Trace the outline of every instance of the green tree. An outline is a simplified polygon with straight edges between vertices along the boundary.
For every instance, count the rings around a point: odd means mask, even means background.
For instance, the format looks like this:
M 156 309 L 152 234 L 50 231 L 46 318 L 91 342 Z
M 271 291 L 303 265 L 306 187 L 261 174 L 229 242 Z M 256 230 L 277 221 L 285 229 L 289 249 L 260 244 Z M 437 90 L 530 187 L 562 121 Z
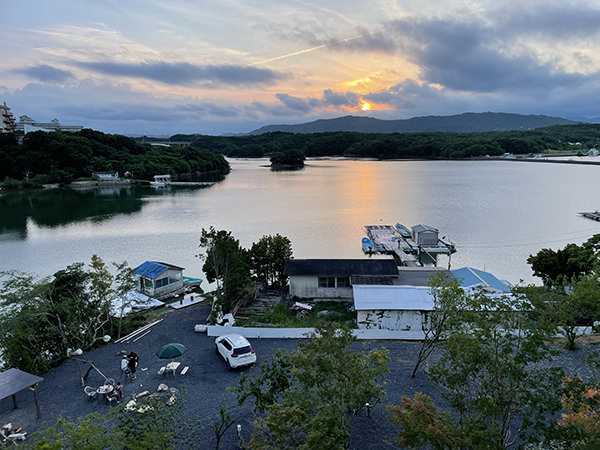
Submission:
M 383 385 L 389 360 L 386 349 L 353 351 L 351 345 L 356 339 L 348 328 L 337 328 L 335 324 L 321 322 L 307 341 L 300 342 L 298 350 L 290 352 L 279 352 L 268 362 L 261 365 L 261 373 L 256 377 L 242 376 L 239 386 L 234 389 L 241 405 L 247 398 L 254 398 L 256 411 L 266 413 L 255 420 L 250 448 L 345 448 L 350 434 L 351 416 L 364 408 L 367 402 L 374 404 L 381 400 L 384 394 Z
M 123 288 L 114 278 L 100 258 L 94 255 L 88 271 L 82 263 L 73 264 L 49 277 L 39 280 L 30 275 L 17 272 L 7 272 L 0 274 L 2 285 L 0 293 L 0 326 L 4 332 L 0 334 L 0 346 L 4 350 L 3 359 L 5 365 L 36 373 L 42 373 L 65 358 L 72 349 L 91 349 L 110 328 L 112 302 L 116 291 Z
M 440 275 L 430 280 L 431 293 L 433 300 L 433 311 L 428 313 L 427 319 L 423 325 L 424 336 L 411 377 L 415 377 L 419 367 L 431 354 L 437 347 L 453 326 L 460 324 L 460 313 L 466 302 L 466 296 L 464 291 L 456 281 L 451 281 Z
M 136 285 L 135 271 L 130 267 L 125 260 L 121 263 L 112 263 L 117 271 L 115 278 L 115 297 L 118 299 L 119 305 L 118 307 L 119 311 L 117 333 L 118 334 L 117 338 L 121 337 L 122 320 L 126 309 L 132 305 L 133 301 L 129 294 L 135 287 Z
M 250 272 L 247 253 L 240 245 L 238 240 L 233 237 L 229 231 L 217 230 L 211 226 L 208 230 L 202 229 L 199 246 L 203 251 L 196 256 L 205 261 L 202 268 L 209 282 L 216 282 L 219 293 L 219 301 L 217 307 L 224 312 L 229 312 L 237 302 L 246 297 L 252 290 L 252 283 L 250 279 Z
M 252 273 L 258 281 L 262 283 L 267 287 L 282 287 L 287 285 L 287 277 L 284 272 L 285 265 L 285 261 L 292 258 L 293 253 L 290 240 L 286 237 L 277 234 L 264 236 L 257 242 L 253 243 L 248 253 Z
M 403 396 L 401 406 L 395 405 L 389 405 L 387 409 L 390 414 L 390 419 L 394 425 L 402 427 L 396 439 L 401 448 L 419 448 L 428 446 L 436 450 L 449 450 L 473 447 L 471 442 L 454 423 L 446 412 L 439 410 L 433 403 L 430 397 L 417 391 L 413 399 L 407 396 Z
M 565 248 L 555 251 L 551 249 L 542 249 L 535 255 L 530 255 L 527 261 L 531 266 L 535 276 L 541 277 L 545 285 L 551 287 L 551 286 L 564 284 L 575 280 L 584 275 L 590 274 L 593 270 L 598 269 L 600 234 L 593 236 L 580 246 L 572 243 L 565 246 Z
M 576 340 L 583 334 L 582 327 L 590 326 L 600 317 L 600 305 L 598 301 L 600 294 L 600 286 L 594 276 L 587 276 L 568 284 L 548 289 L 544 287 L 530 286 L 523 290 L 539 313 L 539 322 L 564 335 L 567 340 L 567 348 L 573 350 L 577 347 Z
M 551 359 L 554 350 L 547 343 L 548 335 L 546 329 L 533 326 L 530 314 L 532 307 L 528 301 L 520 297 L 510 296 L 502 297 L 488 296 L 481 292 L 470 298 L 463 314 L 463 325 L 452 329 L 449 333 L 438 362 L 429 368 L 428 376 L 444 388 L 444 396 L 452 412 L 451 417 L 460 439 L 463 443 L 474 442 L 480 448 L 509 448 L 519 439 L 534 442 L 541 440 L 548 426 L 547 418 L 561 409 L 560 398 L 560 383 L 563 373 L 560 368 L 544 368 L 542 363 Z M 436 430 L 427 428 L 427 423 L 412 422 L 409 434 L 421 436 L 424 442 L 434 443 L 440 441 Z M 435 415 L 442 414 L 436 409 Z

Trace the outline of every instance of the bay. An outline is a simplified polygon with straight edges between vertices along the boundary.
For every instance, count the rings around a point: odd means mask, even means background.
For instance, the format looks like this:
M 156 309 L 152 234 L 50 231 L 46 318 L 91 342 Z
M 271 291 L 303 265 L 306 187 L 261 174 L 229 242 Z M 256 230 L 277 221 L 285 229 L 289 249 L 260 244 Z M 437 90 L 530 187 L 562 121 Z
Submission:
M 452 269 L 467 266 L 483 269 L 511 282 L 538 282 L 525 259 L 545 247 L 558 249 L 571 242 L 579 244 L 600 231 L 600 224 L 578 216 L 579 211 L 600 209 L 598 167 L 569 164 L 517 163 L 510 161 L 361 161 L 338 159 L 309 160 L 305 169 L 291 172 L 271 172 L 266 159 L 254 160 L 231 159 L 232 171 L 225 179 L 209 187 L 197 189 L 107 188 L 84 191 L 59 190 L 12 194 L 0 197 L 0 270 L 16 269 L 46 277 L 74 262 L 89 262 L 92 255 L 97 254 L 107 262 L 127 260 L 132 267 L 152 259 L 186 267 L 185 275 L 202 277 L 201 262 L 196 256 L 201 228 L 212 226 L 230 231 L 246 247 L 264 235 L 279 233 L 291 239 L 295 258 L 363 258 L 361 243 L 365 225 L 402 223 L 407 226 L 426 224 L 437 228 L 457 245 L 457 252 L 451 258 Z M 448 260 L 441 257 L 440 264 L 447 267 Z

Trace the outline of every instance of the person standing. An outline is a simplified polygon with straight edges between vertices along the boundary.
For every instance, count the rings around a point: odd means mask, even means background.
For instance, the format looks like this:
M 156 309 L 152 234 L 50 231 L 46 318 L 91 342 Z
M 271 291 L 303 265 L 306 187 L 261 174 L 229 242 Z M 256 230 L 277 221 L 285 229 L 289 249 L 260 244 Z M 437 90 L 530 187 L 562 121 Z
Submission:
M 128 367 L 131 373 L 131 377 L 132 379 L 136 379 L 136 369 L 138 362 L 139 359 L 138 354 L 132 351 L 128 356 Z
M 129 359 L 127 355 L 123 355 L 122 359 L 121 360 L 121 370 L 124 375 L 129 379 L 130 379 L 132 374 L 130 369 L 129 366 Z

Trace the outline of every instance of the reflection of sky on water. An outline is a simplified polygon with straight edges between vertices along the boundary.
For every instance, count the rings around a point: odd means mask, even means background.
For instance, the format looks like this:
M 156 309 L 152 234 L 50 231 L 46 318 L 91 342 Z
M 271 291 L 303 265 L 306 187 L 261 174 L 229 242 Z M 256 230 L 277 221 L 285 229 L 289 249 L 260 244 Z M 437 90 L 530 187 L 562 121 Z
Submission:
M 79 194 L 74 199 L 57 192 L 43 194 L 43 199 L 20 198 L 12 211 L 22 211 L 24 202 L 29 220 L 11 218 L 7 223 L 23 223 L 22 230 L 8 228 L 0 221 L 0 270 L 14 268 L 46 275 L 77 261 L 88 262 L 94 252 L 109 262 L 127 260 L 134 266 L 148 259 L 161 260 L 186 267 L 186 275 L 202 277 L 200 260 L 196 257 L 201 229 L 211 226 L 231 231 L 245 248 L 264 235 L 278 233 L 291 238 L 295 258 L 362 258 L 361 242 L 365 225 L 404 223 L 408 227 L 421 223 L 434 226 L 456 243 L 459 251 L 452 256 L 452 267 L 471 266 L 488 270 L 514 283 L 520 280 L 534 281 L 525 259 L 543 247 L 558 248 L 570 242 L 580 243 L 600 230 L 600 224 L 579 217 L 576 212 L 598 208 L 595 194 L 600 186 L 595 167 L 555 164 L 536 164 L 495 161 L 376 161 L 310 160 L 303 170 L 292 172 L 270 172 L 266 160 L 232 160 L 232 171 L 225 180 L 207 188 L 191 190 L 168 190 L 136 189 L 125 193 Z M 440 265 L 447 266 L 447 259 L 441 258 Z

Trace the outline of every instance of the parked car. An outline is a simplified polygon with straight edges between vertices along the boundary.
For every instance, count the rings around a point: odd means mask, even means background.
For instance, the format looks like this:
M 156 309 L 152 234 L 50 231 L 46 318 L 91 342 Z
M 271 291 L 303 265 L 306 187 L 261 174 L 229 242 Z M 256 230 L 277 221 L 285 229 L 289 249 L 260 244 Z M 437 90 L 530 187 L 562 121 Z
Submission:
M 246 338 L 238 334 L 229 334 L 215 338 L 216 352 L 223 357 L 229 369 L 251 365 L 256 362 L 256 355 L 249 342 Z

